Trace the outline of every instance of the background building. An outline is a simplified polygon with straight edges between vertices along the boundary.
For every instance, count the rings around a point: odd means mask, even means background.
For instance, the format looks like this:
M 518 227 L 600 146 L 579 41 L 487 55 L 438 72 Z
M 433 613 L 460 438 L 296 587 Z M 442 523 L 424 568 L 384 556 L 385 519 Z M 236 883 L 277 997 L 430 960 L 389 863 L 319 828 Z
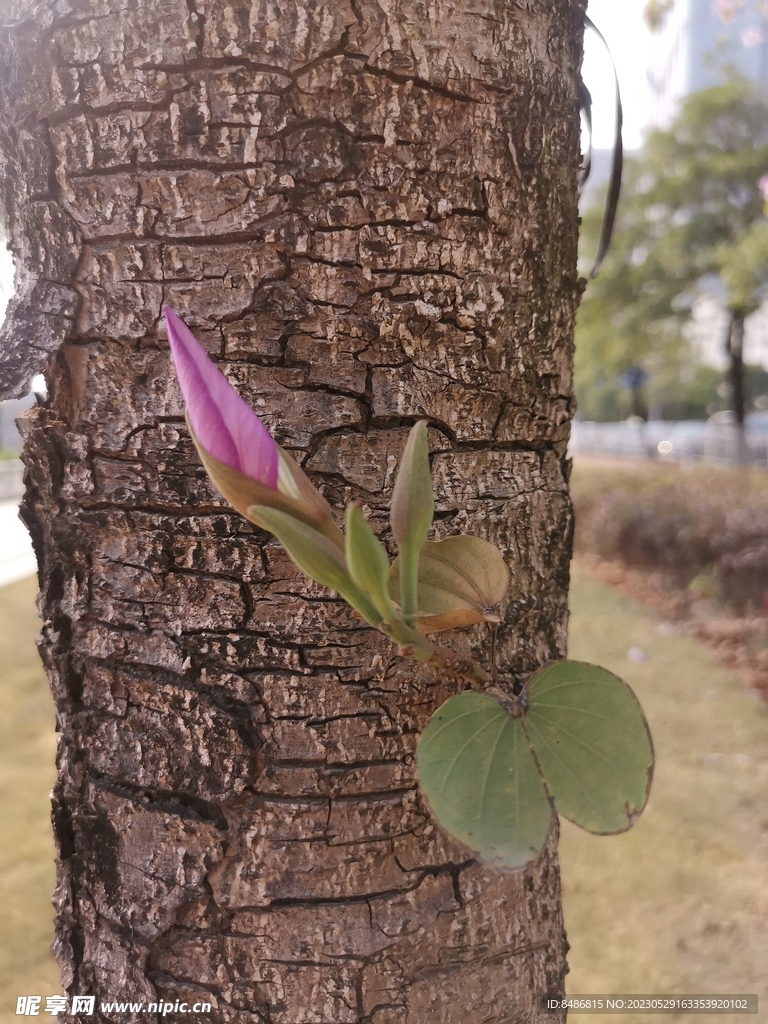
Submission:
M 685 97 L 702 89 L 721 84 L 730 72 L 749 79 L 768 100 L 768 4 L 763 0 L 676 0 L 657 31 L 647 74 L 649 86 L 649 128 L 665 128 L 670 124 Z M 724 369 L 727 363 L 724 346 L 728 317 L 716 295 L 702 297 L 694 306 L 691 322 L 686 332 L 703 362 Z M 768 368 L 768 303 L 746 322 L 745 347 L 746 361 Z
M 768 7 L 759 0 L 677 0 L 658 28 L 648 73 L 651 99 L 650 119 L 652 127 L 665 127 L 674 116 L 682 99 L 689 94 L 721 83 L 730 69 L 755 83 L 758 88 L 768 95 Z

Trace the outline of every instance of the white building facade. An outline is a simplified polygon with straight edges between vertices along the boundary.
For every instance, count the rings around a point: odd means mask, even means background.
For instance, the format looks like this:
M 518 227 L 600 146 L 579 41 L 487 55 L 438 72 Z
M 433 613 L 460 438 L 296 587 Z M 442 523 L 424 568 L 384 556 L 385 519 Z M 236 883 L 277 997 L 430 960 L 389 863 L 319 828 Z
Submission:
M 768 0 L 674 0 L 674 4 L 659 28 L 648 73 L 650 89 L 650 128 L 667 128 L 677 112 L 683 99 L 691 93 L 722 83 L 728 74 L 734 72 L 751 81 L 768 100 Z M 728 364 L 724 346 L 728 316 L 715 295 L 704 297 L 695 304 L 691 322 L 686 333 L 704 362 L 722 369 Z M 768 302 L 759 311 L 747 320 L 745 334 L 745 357 L 747 362 L 768 367 Z
M 677 112 L 682 99 L 690 93 L 719 84 L 731 70 L 753 82 L 759 90 L 768 96 L 768 4 L 761 0 L 675 0 L 674 5 L 664 19 L 657 33 L 648 75 L 651 93 L 651 123 L 653 127 L 666 127 Z

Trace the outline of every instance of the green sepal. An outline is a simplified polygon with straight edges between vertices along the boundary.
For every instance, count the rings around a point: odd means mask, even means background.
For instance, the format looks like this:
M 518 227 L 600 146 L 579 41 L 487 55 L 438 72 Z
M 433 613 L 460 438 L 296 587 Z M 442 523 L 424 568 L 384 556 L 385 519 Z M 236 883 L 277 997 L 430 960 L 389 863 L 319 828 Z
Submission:
M 509 584 L 509 572 L 501 552 L 490 542 L 468 535 L 460 535 L 437 541 L 426 541 L 421 548 L 419 557 L 417 613 L 416 624 L 421 631 L 428 634 L 482 622 L 500 622 L 499 606 L 507 592 Z M 400 558 L 390 568 L 389 593 L 396 600 L 400 592 Z
M 336 591 L 368 622 L 375 627 L 380 621 L 380 616 L 372 603 L 360 589 L 350 576 L 343 552 L 323 534 L 291 515 L 277 509 L 261 505 L 253 505 L 247 509 L 247 516 L 252 522 L 275 535 L 297 566 L 309 577 L 327 587 Z
M 295 498 L 303 512 L 308 515 L 312 525 L 342 549 L 344 545 L 343 536 L 333 518 L 330 506 L 326 500 L 313 485 L 303 470 L 289 453 L 284 450 L 280 445 L 276 445 L 279 465 L 278 472 L 278 490 L 283 491 Z
M 351 502 L 346 509 L 345 553 L 348 570 L 354 581 L 366 595 L 370 597 L 384 621 L 390 623 L 398 619 L 398 612 L 389 595 L 388 584 L 390 565 L 386 550 L 374 533 L 359 505 Z
M 217 460 L 199 442 L 187 416 L 187 422 L 190 434 L 209 478 L 225 499 L 244 517 L 249 518 L 248 509 L 255 505 L 274 508 L 311 526 L 325 535 L 338 547 L 343 549 L 344 543 L 343 535 L 333 520 L 330 507 L 324 498 L 314 487 L 298 465 L 284 450 L 277 446 L 280 469 L 283 479 L 291 485 L 283 490 L 269 487 L 262 483 Z

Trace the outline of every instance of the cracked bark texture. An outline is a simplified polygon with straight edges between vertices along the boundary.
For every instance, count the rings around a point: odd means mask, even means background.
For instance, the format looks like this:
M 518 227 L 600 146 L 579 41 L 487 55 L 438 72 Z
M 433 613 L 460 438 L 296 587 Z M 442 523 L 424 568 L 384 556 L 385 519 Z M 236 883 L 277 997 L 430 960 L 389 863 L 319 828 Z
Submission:
M 2 17 L 0 127 L 9 231 L 18 266 L 17 293 L 2 335 L 4 392 L 18 394 L 45 363 L 50 399 L 24 418 L 27 491 L 23 508 L 40 564 L 41 651 L 56 701 L 60 739 L 53 819 L 59 851 L 55 950 L 67 989 L 106 1000 L 209 999 L 221 1024 L 519 1024 L 542 1021 L 537 1000 L 562 988 L 566 967 L 555 829 L 535 869 L 518 875 L 489 871 L 431 822 L 412 778 L 415 740 L 434 709 L 462 685 L 402 661 L 328 592 L 303 580 L 276 544 L 233 514 L 209 487 L 188 437 L 159 317 L 164 300 L 180 312 L 283 445 L 292 448 L 336 509 L 359 497 L 383 536 L 396 463 L 413 420 L 428 416 L 440 536 L 470 531 L 498 543 L 511 566 L 512 587 L 497 645 L 499 672 L 507 683 L 564 654 L 572 515 L 567 488 L 573 318 L 579 291 L 576 269 L 577 87 L 584 0 L 125 0 L 12 0 Z M 488 663 L 488 635 L 474 628 L 452 641 Z M 98 1013 L 91 1020 L 130 1020 Z

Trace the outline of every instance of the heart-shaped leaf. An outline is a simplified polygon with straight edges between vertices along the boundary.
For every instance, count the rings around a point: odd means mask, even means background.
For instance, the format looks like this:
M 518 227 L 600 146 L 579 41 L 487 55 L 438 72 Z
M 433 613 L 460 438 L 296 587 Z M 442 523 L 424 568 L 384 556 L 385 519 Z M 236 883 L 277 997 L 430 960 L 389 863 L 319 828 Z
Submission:
M 433 633 L 481 622 L 499 622 L 498 607 L 508 589 L 509 573 L 501 552 L 492 544 L 475 536 L 461 535 L 437 541 L 428 541 L 423 544 L 419 558 L 418 581 L 418 611 L 417 626 L 422 632 Z M 400 587 L 398 558 L 391 567 L 389 587 L 391 596 L 397 601 Z
M 475 851 L 488 863 L 500 867 L 519 869 L 535 860 L 546 840 L 551 823 L 552 809 L 539 772 L 519 719 L 515 719 L 490 695 L 468 691 L 449 699 L 435 712 L 421 738 L 417 754 L 417 774 L 423 792 L 437 820 L 450 834 Z
M 417 751 L 417 773 L 423 791 L 439 824 L 494 865 L 517 869 L 531 862 L 544 844 L 548 832 L 550 801 L 558 812 L 592 833 L 611 834 L 628 830 L 646 805 L 655 757 L 648 726 L 633 691 L 609 671 L 586 663 L 564 661 L 537 671 L 526 688 L 527 707 L 521 717 L 513 717 L 501 701 L 486 693 L 466 692 L 452 698 L 436 711 L 423 735 Z
M 558 812 L 584 829 L 597 834 L 611 834 L 629 830 L 647 802 L 653 772 L 654 754 L 648 725 L 638 701 L 630 687 L 615 675 L 600 667 L 575 661 L 562 661 L 544 668 L 534 675 L 527 688 L 528 710 L 521 721 Z

